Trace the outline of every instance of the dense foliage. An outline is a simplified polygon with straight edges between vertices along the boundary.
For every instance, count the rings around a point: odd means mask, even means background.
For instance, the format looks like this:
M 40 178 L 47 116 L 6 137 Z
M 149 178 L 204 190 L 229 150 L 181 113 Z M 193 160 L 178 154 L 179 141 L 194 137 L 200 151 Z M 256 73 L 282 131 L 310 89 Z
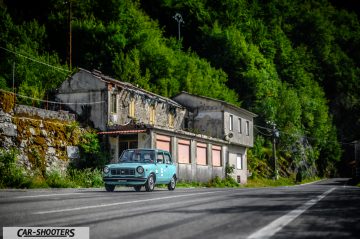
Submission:
M 102 169 L 92 169 L 88 168 L 80 170 L 78 169 L 69 169 L 64 172 L 56 171 L 50 171 L 43 174 L 41 169 L 38 167 L 34 167 L 31 171 L 27 171 L 19 165 L 18 158 L 18 151 L 15 149 L 11 149 L 7 151 L 3 149 L 0 149 L 0 188 L 45 188 L 50 187 L 54 188 L 75 187 L 99 187 L 103 186 L 102 175 Z
M 360 27 L 357 15 L 333 6 L 326 0 L 295 1 L 285 0 L 258 1 L 246 0 L 110 0 L 106 1 L 94 0 L 40 0 L 36 1 L 16 0 L 2 0 L 0 4 L 0 46 L 62 69 L 48 67 L 7 51 L 0 49 L 0 88 L 12 88 L 13 68 L 15 62 L 15 85 L 19 93 L 41 99 L 67 77 L 68 16 L 71 2 L 72 47 L 72 66 L 90 69 L 94 68 L 123 81 L 131 82 L 143 88 L 170 98 L 182 90 L 224 100 L 251 110 L 259 115 L 256 124 L 269 129 L 267 122 L 275 122 L 280 132 L 278 143 L 278 157 L 281 168 L 280 172 L 284 177 L 300 170 L 307 176 L 334 174 L 341 155 L 339 139 L 345 143 L 360 138 L 360 86 L 359 82 L 360 42 Z M 254 148 L 249 154 L 249 164 L 254 176 L 271 176 L 272 169 L 270 136 L 271 132 L 263 128 L 256 128 L 257 137 Z M 181 13 L 185 22 L 181 26 L 181 41 L 177 40 L 179 24 L 172 18 L 176 13 Z

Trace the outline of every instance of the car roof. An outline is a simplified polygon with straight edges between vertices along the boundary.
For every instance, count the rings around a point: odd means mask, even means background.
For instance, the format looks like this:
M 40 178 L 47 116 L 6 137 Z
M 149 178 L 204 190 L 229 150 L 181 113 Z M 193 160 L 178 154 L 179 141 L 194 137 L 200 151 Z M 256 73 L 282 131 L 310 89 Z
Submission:
M 134 148 L 130 149 L 126 149 L 129 150 L 143 150 L 154 151 L 165 152 L 169 153 L 170 152 L 165 150 L 154 148 Z

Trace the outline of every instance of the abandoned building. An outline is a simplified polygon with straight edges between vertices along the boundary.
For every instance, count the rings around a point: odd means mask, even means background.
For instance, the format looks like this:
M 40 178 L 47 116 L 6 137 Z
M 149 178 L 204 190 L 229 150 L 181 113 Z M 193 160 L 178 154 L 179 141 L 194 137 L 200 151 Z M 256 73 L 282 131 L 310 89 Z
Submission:
M 186 92 L 182 92 L 171 99 L 152 93 L 125 82 L 118 81 L 95 70 L 91 72 L 80 68 L 79 71 L 63 82 L 57 93 L 57 100 L 66 103 L 78 103 L 69 105 L 70 110 L 78 115 L 79 120 L 86 121 L 99 131 L 98 135 L 103 135 L 108 143 L 113 161 L 120 156 L 123 150 L 130 148 L 158 148 L 170 151 L 177 166 L 177 175 L 180 180 L 205 182 L 216 176 L 225 177 L 225 168 L 226 162 L 235 167 L 233 177 L 240 183 L 246 183 L 248 174 L 247 165 L 247 149 L 253 146 L 253 121 L 255 114 L 226 102 L 206 97 L 193 95 Z M 82 102 L 93 102 L 93 104 L 80 106 Z

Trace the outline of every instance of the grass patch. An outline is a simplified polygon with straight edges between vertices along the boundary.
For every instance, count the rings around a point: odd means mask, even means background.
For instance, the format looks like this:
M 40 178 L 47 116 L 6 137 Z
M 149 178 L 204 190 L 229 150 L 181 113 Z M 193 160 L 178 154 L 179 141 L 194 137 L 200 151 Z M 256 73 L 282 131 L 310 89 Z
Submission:
M 234 187 L 238 187 L 240 186 L 233 178 L 229 177 L 222 179 L 220 177 L 216 176 L 216 177 L 212 179 L 207 182 L 196 182 L 182 181 L 178 181 L 177 183 L 177 187 L 180 188 L 199 188 L 206 187 L 210 188 L 212 187 L 217 188 Z
M 300 182 L 296 182 L 295 178 L 294 177 L 290 177 L 286 178 L 281 177 L 277 180 L 265 178 L 248 179 L 248 183 L 245 185 L 241 185 L 244 187 L 269 187 L 288 186 L 292 186 L 301 184 L 308 183 L 316 181 L 321 180 L 321 178 L 317 177 L 308 178 L 303 180 Z
M 325 179 L 324 178 L 316 177 L 310 177 L 312 178 L 307 178 L 301 181 L 301 184 L 309 183 L 321 180 Z
M 247 187 L 271 187 L 284 186 L 288 186 L 295 185 L 295 180 L 292 178 L 280 178 L 277 180 L 265 178 L 257 178 L 255 179 L 248 179 L 248 183 L 245 185 L 242 186 Z
M 206 183 L 198 182 L 181 181 L 178 181 L 176 187 L 181 188 L 197 188 L 206 187 Z
M 246 188 L 267 187 L 290 186 L 313 182 L 317 181 L 322 179 L 319 177 L 314 177 L 305 179 L 300 182 L 296 182 L 295 177 L 283 178 L 282 177 L 277 180 L 265 178 L 248 179 L 247 184 L 243 185 L 237 183 L 233 178 L 229 177 L 222 179 L 219 177 L 215 177 L 215 178 L 206 183 L 198 182 L 194 182 L 180 181 L 176 184 L 178 188 L 192 188 L 211 187 L 218 188 L 241 187 Z

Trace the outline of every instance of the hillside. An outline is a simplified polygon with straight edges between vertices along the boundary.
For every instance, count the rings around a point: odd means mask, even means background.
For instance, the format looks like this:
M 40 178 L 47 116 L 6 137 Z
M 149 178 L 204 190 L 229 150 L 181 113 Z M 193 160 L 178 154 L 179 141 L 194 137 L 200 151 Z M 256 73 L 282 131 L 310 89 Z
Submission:
M 255 146 L 249 154 L 249 163 L 254 176 L 272 176 L 270 135 L 268 122 L 275 122 L 280 132 L 277 151 L 283 177 L 290 175 L 301 169 L 308 176 L 332 176 L 349 160 L 342 151 L 343 146 L 360 138 L 360 69 L 360 27 L 357 14 L 335 1 L 319 0 L 304 1 L 276 0 L 265 1 L 235 0 L 183 0 L 179 1 L 165 0 L 110 0 L 105 2 L 98 0 L 39 0 L 35 1 L 17 0 L 1 0 L 0 7 L 0 88 L 11 89 L 14 74 L 17 93 L 35 98 L 46 98 L 69 74 L 69 26 L 71 22 L 71 70 L 75 71 L 77 67 L 100 70 L 106 74 L 167 97 L 173 96 L 182 90 L 223 100 L 241 106 L 258 114 Z M 181 37 L 178 41 L 178 24 L 172 16 L 179 12 L 185 22 L 180 25 Z M 20 99 L 22 103 L 33 103 L 27 99 Z

